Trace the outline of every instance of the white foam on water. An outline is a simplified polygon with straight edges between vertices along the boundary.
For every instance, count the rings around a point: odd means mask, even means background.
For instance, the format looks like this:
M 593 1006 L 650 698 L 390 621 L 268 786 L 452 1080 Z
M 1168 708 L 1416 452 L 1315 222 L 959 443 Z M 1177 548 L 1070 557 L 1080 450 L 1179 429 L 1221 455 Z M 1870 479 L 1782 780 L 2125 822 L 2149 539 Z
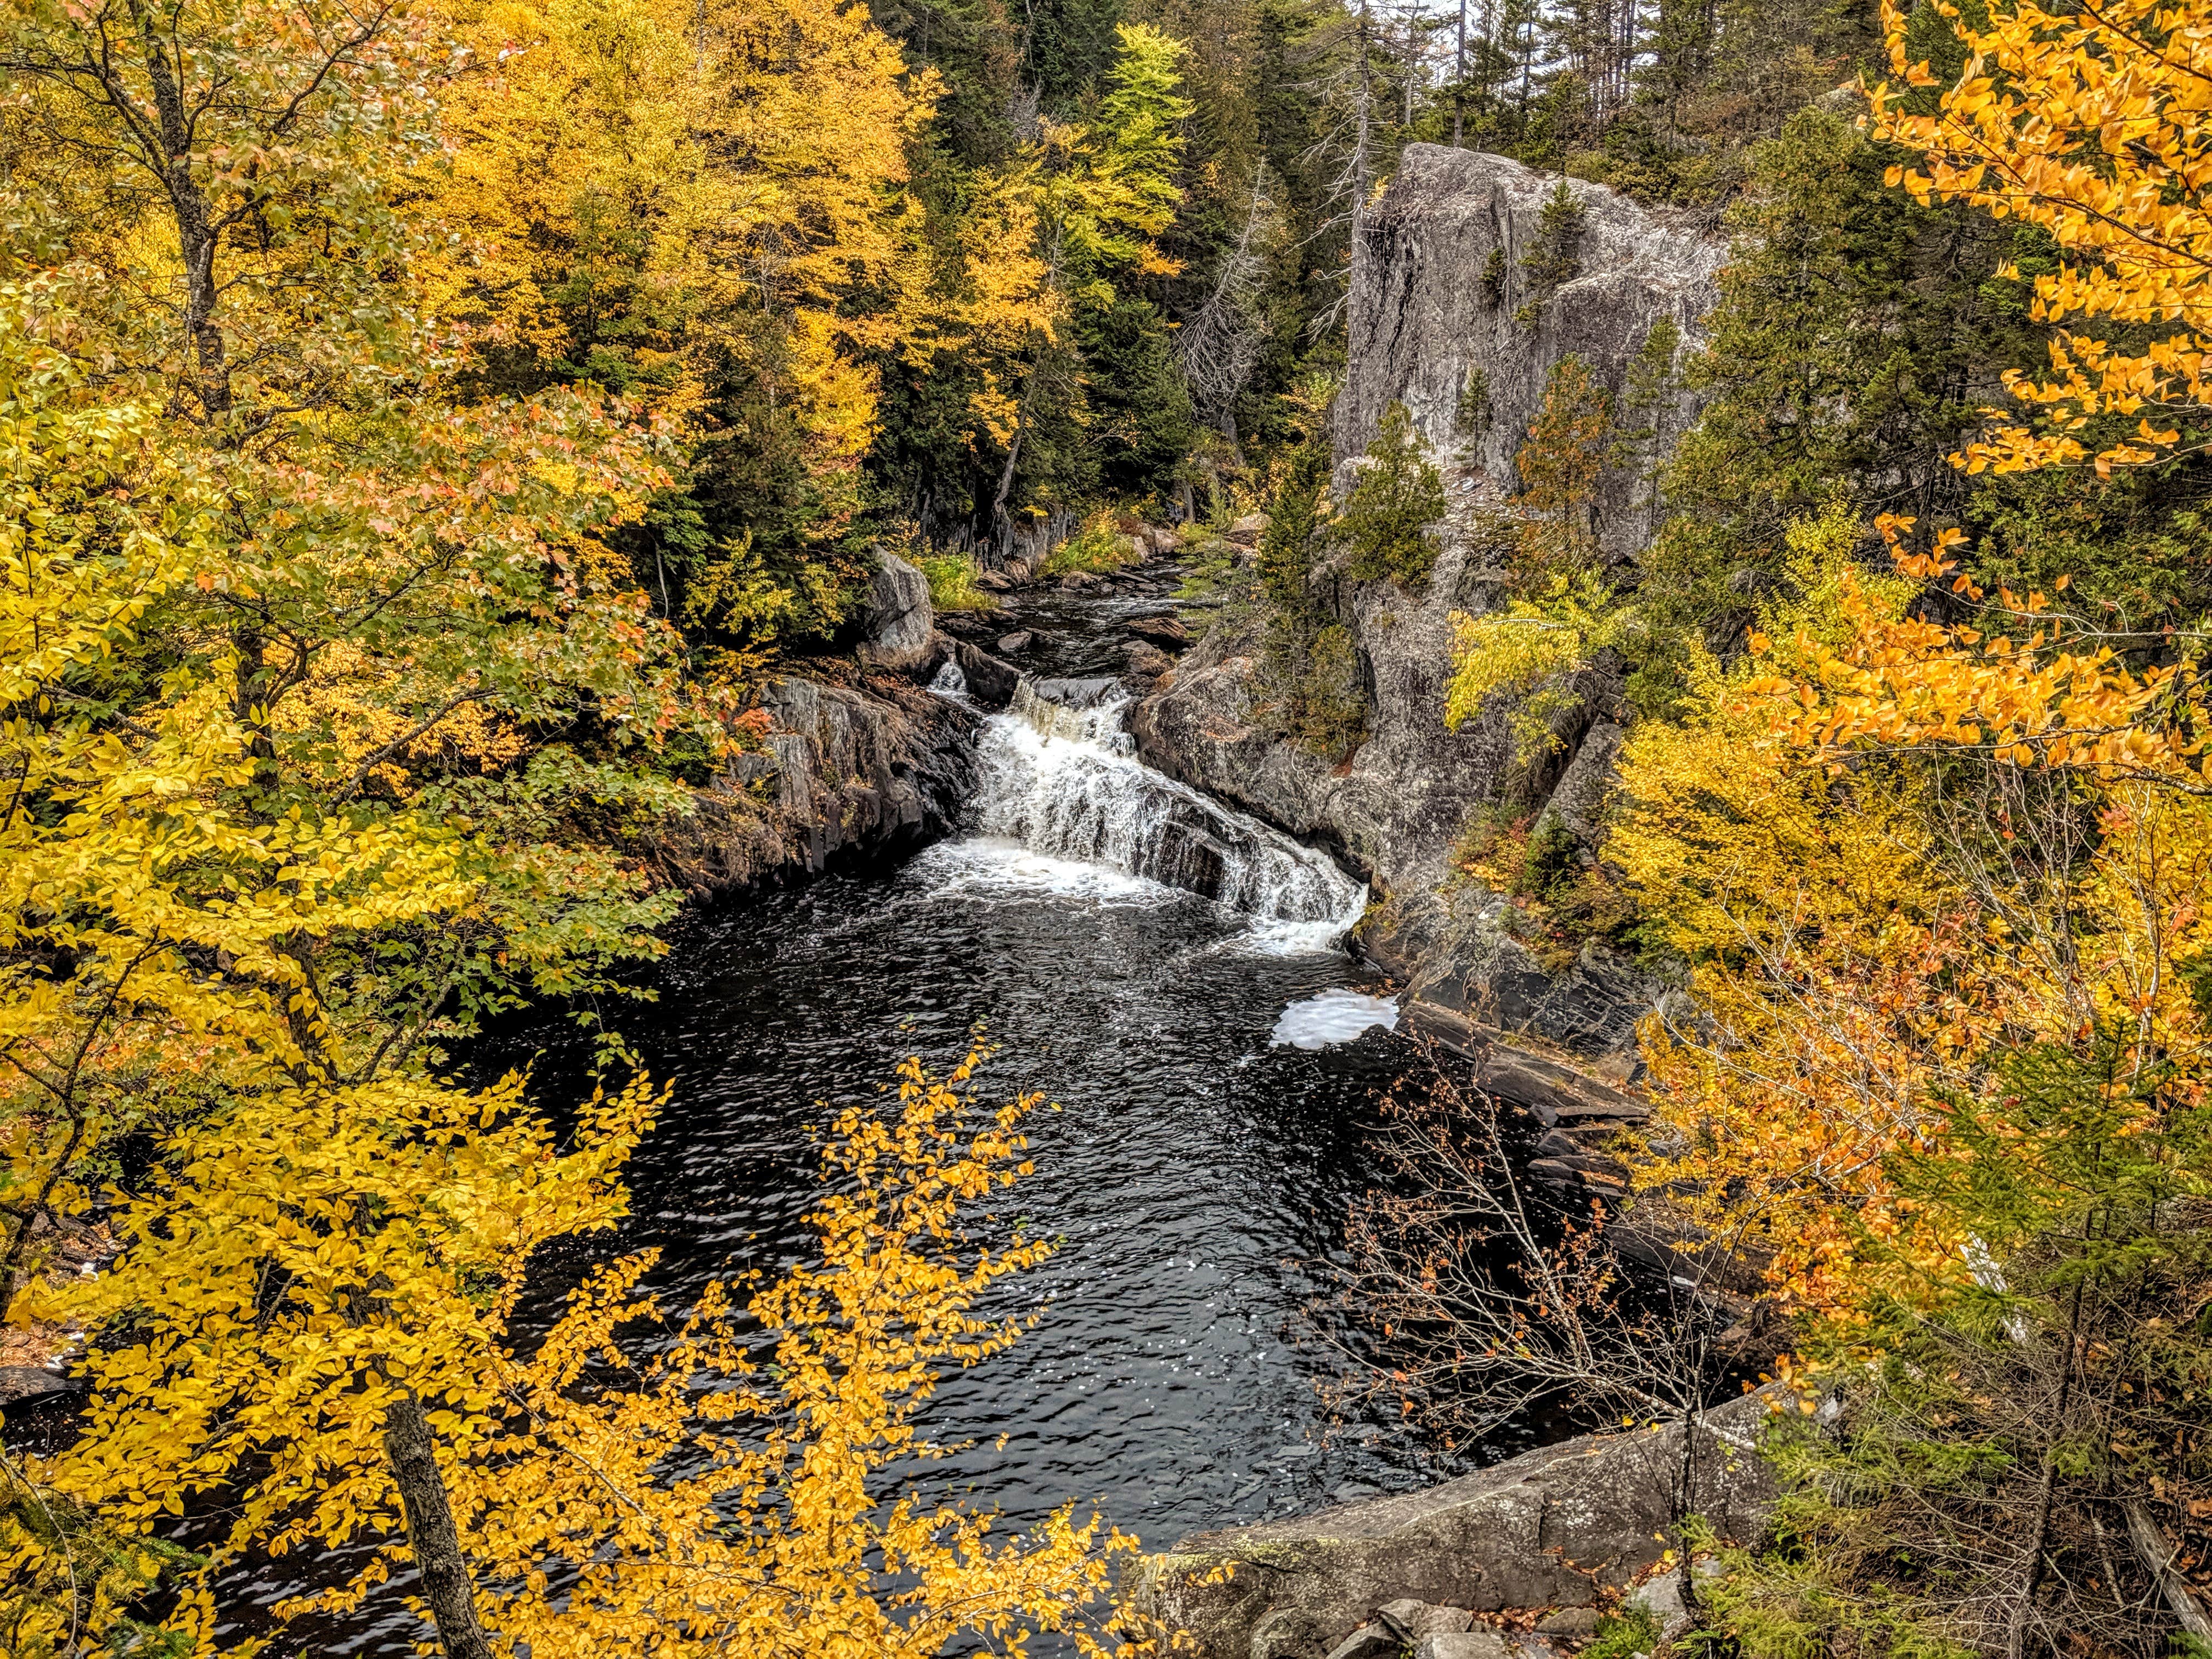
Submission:
M 930 884 L 931 896 L 956 894 L 988 900 L 1049 896 L 1120 906 L 1152 907 L 1174 902 L 1185 896 L 1171 887 L 1096 863 L 1054 857 L 1003 837 L 979 836 L 937 843 L 917 856 L 910 872 Z
M 979 707 L 972 698 L 965 675 L 956 656 L 948 656 L 927 689 L 930 692 L 961 706 L 973 709 Z
M 1363 888 L 1356 894 L 1342 914 L 1312 921 L 1254 919 L 1246 928 L 1220 942 L 1218 949 L 1249 955 L 1285 957 L 1335 953 L 1345 935 L 1358 923 L 1365 908 L 1368 895 Z
M 1279 1018 L 1270 1038 L 1272 1047 L 1289 1046 L 1312 1050 L 1352 1041 L 1373 1026 L 1394 1031 L 1401 1012 L 1395 1001 L 1337 987 L 1288 1006 Z
M 1195 892 L 1252 918 L 1251 948 L 1285 955 L 1326 949 L 1357 920 L 1366 902 L 1365 885 L 1347 876 L 1329 858 L 1141 764 L 1121 721 L 1129 698 L 1113 681 L 1022 682 L 1012 708 L 985 724 L 979 756 L 981 776 L 975 807 L 983 836 L 1018 844 L 1051 860 L 1098 866 L 1169 887 Z

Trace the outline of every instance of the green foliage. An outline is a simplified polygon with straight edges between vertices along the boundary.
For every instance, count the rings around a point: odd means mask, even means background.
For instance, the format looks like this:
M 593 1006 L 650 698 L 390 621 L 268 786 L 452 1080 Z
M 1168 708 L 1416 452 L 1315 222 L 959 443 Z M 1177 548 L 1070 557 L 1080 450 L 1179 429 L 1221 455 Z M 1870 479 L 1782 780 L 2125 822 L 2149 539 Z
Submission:
M 1085 367 L 1081 396 L 1085 417 L 1070 439 L 1087 460 L 1085 480 L 1105 498 L 1130 502 L 1165 498 L 1178 469 L 1200 441 L 1200 432 L 1187 385 L 1176 361 L 1166 319 L 1152 302 L 1121 294 L 1110 306 L 1085 311 L 1079 320 L 1079 338 Z
M 1265 596 L 1278 617 L 1294 623 L 1309 620 L 1314 609 L 1310 584 L 1314 556 L 1328 526 L 1322 507 L 1328 480 L 1329 456 L 1322 443 L 1309 441 L 1292 452 L 1285 466 L 1284 476 L 1269 504 L 1269 522 L 1257 549 L 1255 564 Z
M 1538 235 L 1519 261 L 1528 283 L 1528 297 L 1516 315 L 1516 321 L 1531 324 L 1556 290 L 1581 274 L 1579 248 L 1588 212 L 1562 179 L 1540 209 Z
M 1631 1656 L 1654 1652 L 1661 1632 L 1657 1619 L 1649 1609 L 1639 1606 L 1605 1615 L 1600 1620 L 1593 1639 L 1579 1650 L 1579 1659 L 1631 1659 Z
M 914 561 L 927 580 L 933 607 L 939 611 L 989 611 L 1000 607 L 996 595 L 978 585 L 979 565 L 973 553 L 919 554 Z
M 1403 404 L 1392 402 L 1382 418 L 1376 437 L 1368 447 L 1358 481 L 1335 525 L 1335 535 L 1347 550 L 1346 571 L 1358 580 L 1388 580 L 1415 592 L 1425 585 L 1437 551 L 1431 526 L 1444 516 L 1447 502 L 1441 477 Z
M 1097 509 L 1086 518 L 1078 532 L 1048 551 L 1039 568 L 1039 575 L 1049 578 L 1073 573 L 1107 574 L 1139 562 L 1128 537 L 1117 528 L 1116 515 L 1109 509 Z
M 2107 483 L 2058 471 L 1968 479 L 1947 460 L 1974 428 L 1995 374 L 2045 364 L 2044 331 L 2026 313 L 2027 284 L 2051 264 L 2047 237 L 1960 208 L 1922 208 L 1882 179 L 1892 160 L 1843 118 L 1808 107 L 1750 154 L 1748 191 L 1727 216 L 1737 241 L 1701 351 L 1686 364 L 1683 380 L 1710 400 L 1655 482 L 1669 512 L 1641 565 L 1638 598 L 1650 626 L 1630 679 L 1631 702 L 1648 714 L 1674 708 L 1693 649 L 1728 653 L 1739 646 L 1762 598 L 1784 581 L 1789 526 L 1826 512 L 1836 492 L 1860 521 L 1885 510 L 1966 527 L 1991 585 L 2047 586 L 2066 573 L 2098 615 L 2140 629 L 2200 611 L 2212 597 L 2204 584 L 2203 532 L 2194 507 L 2205 488 L 2202 462 L 2172 463 Z M 1636 417 L 1644 380 L 1657 386 L 1657 348 L 1645 342 L 1653 361 L 1631 380 L 1627 409 Z M 1626 436 L 1657 447 L 1668 436 L 1638 417 Z M 2008 259 L 2019 278 L 1990 274 Z
M 129 1609 L 207 1563 L 175 1545 L 114 1528 L 86 1505 L 53 1486 L 36 1485 L 25 1479 L 12 1458 L 0 1459 L 0 1637 L 12 1659 L 70 1659 L 100 1651 L 133 1656 L 133 1659 L 191 1659 L 195 1646 L 183 1632 L 161 1630 L 131 1618 Z
M 1364 736 L 1367 701 L 1351 631 L 1330 618 L 1313 590 L 1314 560 L 1326 544 L 1330 526 L 1323 507 L 1328 477 L 1328 450 L 1318 438 L 1304 442 L 1283 464 L 1255 563 L 1267 629 L 1255 712 L 1278 732 L 1324 759 L 1338 760 L 1357 747 Z
M 1455 433 L 1464 438 L 1480 438 L 1488 428 L 1492 416 L 1490 386 L 1486 373 L 1478 366 L 1470 365 L 1465 374 L 1455 413 Z
M 1368 703 L 1351 631 L 1340 623 L 1328 623 L 1298 631 L 1278 625 L 1271 627 L 1254 710 L 1273 730 L 1322 759 L 1336 762 L 1352 752 L 1365 738 Z
M 1489 891 L 1504 894 L 1514 902 L 1503 918 L 1507 933 L 1523 945 L 1547 974 L 1560 975 L 1573 966 L 1585 945 L 1595 941 L 1615 949 L 1643 949 L 1644 917 L 1601 863 L 1590 855 L 1557 812 L 1547 810 L 1530 812 L 1507 801 L 1471 811 L 1450 858 L 1455 876 L 1480 881 Z
M 1675 434 L 1668 429 L 1667 416 L 1680 380 L 1674 363 L 1681 345 L 1681 331 L 1671 315 L 1656 319 L 1628 367 L 1623 416 L 1637 424 L 1622 426 L 1620 447 L 1624 459 L 1632 458 L 1650 486 L 1650 504 L 1656 509 L 1659 505 L 1662 462 Z

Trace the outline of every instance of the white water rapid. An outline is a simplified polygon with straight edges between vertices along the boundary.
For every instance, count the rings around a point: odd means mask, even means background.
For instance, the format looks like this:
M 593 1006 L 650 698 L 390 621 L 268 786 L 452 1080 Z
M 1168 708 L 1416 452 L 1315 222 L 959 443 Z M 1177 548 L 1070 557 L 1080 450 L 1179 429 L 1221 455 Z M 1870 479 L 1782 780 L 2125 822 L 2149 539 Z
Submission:
M 1010 708 L 987 721 L 981 739 L 976 829 L 986 839 L 1014 843 L 1042 860 L 1098 866 L 1151 883 L 1194 892 L 1267 924 L 1281 949 L 1321 949 L 1357 921 L 1367 897 L 1365 885 L 1344 873 L 1329 858 L 1141 764 L 1121 721 L 1130 700 L 1115 680 L 1024 680 Z

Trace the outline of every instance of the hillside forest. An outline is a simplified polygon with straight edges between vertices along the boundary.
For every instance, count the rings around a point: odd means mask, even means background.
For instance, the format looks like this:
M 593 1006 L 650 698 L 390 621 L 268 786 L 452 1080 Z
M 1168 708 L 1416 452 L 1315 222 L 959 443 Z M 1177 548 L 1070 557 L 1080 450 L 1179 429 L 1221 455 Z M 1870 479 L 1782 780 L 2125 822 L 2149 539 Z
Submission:
M 1634 712 L 1602 858 L 1582 863 L 1511 800 L 1469 831 L 1465 873 L 1509 895 L 1531 937 L 1633 951 L 1675 988 L 1642 1032 L 1653 1120 L 1627 1146 L 1632 1205 L 1755 1275 L 1782 1502 L 1766 1536 L 1723 1540 L 1680 1516 L 1694 1616 L 1685 1656 L 2162 1655 L 2212 1647 L 2212 792 L 2206 384 L 2212 329 L 2212 9 L 2182 1 L 1717 0 L 8 0 L 0 66 L 0 1288 L 12 1361 L 70 1342 L 91 1391 L 72 1443 L 0 1458 L 0 1645 L 21 1656 L 283 1651 L 285 1618 L 356 1608 L 404 1573 L 426 1649 L 446 1654 L 860 1656 L 1172 1650 L 1116 1595 L 1134 1540 L 1078 1502 L 1027 1530 L 904 1486 L 934 1380 L 1019 1338 L 992 1288 L 1057 1246 L 975 1218 L 1028 1170 L 1027 1096 L 990 1105 L 981 1051 L 823 1125 L 817 1258 L 664 1306 L 646 1254 L 593 1253 L 627 1212 L 623 1166 L 667 1100 L 605 1025 L 596 1091 L 573 1099 L 468 1070 L 469 1039 L 507 1011 L 630 996 L 684 902 L 641 850 L 669 823 L 767 816 L 739 782 L 781 678 L 853 684 L 871 586 L 886 555 L 922 569 L 940 608 L 985 605 L 998 573 L 1110 562 L 1129 520 L 1177 525 L 1188 545 L 1264 511 L 1257 557 L 1192 590 L 1266 633 L 1280 738 L 1334 757 L 1360 740 L 1360 689 L 1330 653 L 1345 582 L 1420 586 L 1439 535 L 1486 537 L 1504 586 L 1467 617 L 1439 720 L 1509 708 L 1531 756 L 1601 670 Z M 1729 245 L 1718 306 L 1678 369 L 1698 417 L 1662 453 L 1636 410 L 1563 359 L 1506 499 L 1446 524 L 1454 461 L 1391 419 L 1364 459 L 1330 453 L 1356 250 L 1370 207 L 1413 143 L 1475 148 L 1616 191 Z M 1627 467 L 1661 507 L 1650 545 L 1609 554 L 1591 519 L 1597 477 Z M 1509 1318 L 1507 1361 L 1587 1340 L 1606 1283 Z M 239 1638 L 232 1567 L 299 1564 L 270 1637 Z M 1461 1364 L 1401 1374 L 1408 1434 L 1469 1412 Z M 580 1269 L 550 1331 L 519 1322 L 526 1284 L 559 1241 Z M 1690 1392 L 1626 1413 L 1695 1413 L 1758 1378 L 1698 1360 Z M 1572 274 L 1574 205 L 1562 182 L 1550 258 Z

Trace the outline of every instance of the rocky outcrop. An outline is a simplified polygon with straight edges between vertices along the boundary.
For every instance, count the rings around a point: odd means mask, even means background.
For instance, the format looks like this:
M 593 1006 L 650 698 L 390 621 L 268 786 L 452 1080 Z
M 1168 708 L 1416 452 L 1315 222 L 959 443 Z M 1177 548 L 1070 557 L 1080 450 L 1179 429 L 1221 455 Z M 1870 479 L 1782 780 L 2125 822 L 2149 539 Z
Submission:
M 1545 205 L 1563 180 L 1487 153 L 1417 144 L 1407 147 L 1389 187 L 1368 216 L 1355 257 L 1347 378 L 1336 405 L 1339 459 L 1364 451 L 1390 402 L 1403 402 L 1434 453 L 1461 464 L 1462 489 L 1518 490 L 1516 456 L 1542 403 L 1551 368 L 1568 354 L 1577 356 L 1620 400 L 1630 392 L 1629 368 L 1662 319 L 1676 326 L 1675 365 L 1697 344 L 1700 322 L 1715 301 L 1726 247 L 1693 227 L 1584 180 L 1563 181 L 1576 207 L 1572 233 L 1563 240 L 1546 231 Z M 1625 556 L 1645 546 L 1652 531 L 1650 493 L 1638 468 L 1620 466 L 1601 482 L 1599 520 L 1607 546 Z M 1655 445 L 1663 451 L 1695 416 L 1695 396 L 1677 386 L 1631 424 L 1653 426 Z
M 1370 698 L 1368 738 L 1337 765 L 1275 735 L 1257 715 L 1260 641 L 1218 630 L 1183 659 L 1170 680 L 1134 710 L 1131 725 L 1146 763 L 1303 836 L 1328 843 L 1371 878 L 1383 896 L 1357 935 L 1365 955 L 1409 987 L 1415 1001 L 1437 1005 L 1486 1029 L 1575 1056 L 1614 1083 L 1629 1081 L 1636 1068 L 1635 1025 L 1662 988 L 1626 958 L 1593 945 L 1565 965 L 1543 960 L 1516 933 L 1513 901 L 1455 872 L 1452 855 L 1481 816 L 1506 803 L 1525 814 L 1571 781 L 1575 822 L 1594 830 L 1610 771 L 1578 762 L 1585 733 L 1617 747 L 1619 725 L 1604 719 L 1608 686 L 1591 687 L 1593 708 L 1561 729 L 1565 749 L 1547 763 L 1516 772 L 1515 738 L 1502 708 L 1453 731 L 1443 719 L 1455 611 L 1480 611 L 1491 585 L 1468 538 L 1447 532 L 1428 586 L 1418 595 L 1384 582 L 1363 585 L 1343 596 Z
M 1372 878 L 1384 896 L 1358 934 L 1370 957 L 1484 1043 L 1508 1038 L 1575 1061 L 1612 1085 L 1636 1075 L 1635 1025 L 1663 988 L 1626 957 L 1593 945 L 1575 953 L 1530 944 L 1511 899 L 1455 871 L 1454 853 L 1486 816 L 1553 814 L 1593 857 L 1624 724 L 1618 679 L 1599 666 L 1587 675 L 1578 711 L 1554 724 L 1555 750 L 1522 765 L 1504 708 L 1453 732 L 1443 720 L 1456 613 L 1479 614 L 1498 602 L 1504 581 L 1496 563 L 1500 514 L 1510 514 L 1515 459 L 1555 363 L 1571 351 L 1619 396 L 1628 392 L 1630 366 L 1662 319 L 1675 325 L 1679 356 L 1694 349 L 1725 252 L 1721 245 L 1597 185 L 1568 180 L 1578 228 L 1565 247 L 1552 246 L 1544 208 L 1558 182 L 1498 156 L 1414 144 L 1367 221 L 1355 259 L 1349 368 L 1335 416 L 1340 486 L 1393 400 L 1404 402 L 1446 475 L 1450 505 L 1432 573 L 1418 592 L 1385 582 L 1333 584 L 1334 607 L 1352 634 L 1370 708 L 1365 741 L 1335 765 L 1275 736 L 1259 715 L 1261 636 L 1256 626 L 1214 631 L 1137 710 L 1133 723 L 1146 762 L 1303 836 L 1329 842 Z M 1647 456 L 1601 482 L 1601 530 L 1616 556 L 1633 558 L 1650 533 Z M 1637 417 L 1669 445 L 1696 414 L 1691 394 L 1673 389 Z
M 772 722 L 761 750 L 737 755 L 714 787 L 699 793 L 690 816 L 659 824 L 644 851 L 663 877 L 699 896 L 727 891 L 765 878 L 819 872 L 842 854 L 895 848 L 934 838 L 954 825 L 974 782 L 974 735 L 981 718 L 900 678 L 871 674 L 854 685 L 792 676 L 765 690 L 761 703 Z
M 736 756 L 712 787 L 698 792 L 690 816 L 659 824 L 641 850 L 664 878 L 699 896 L 730 890 L 767 877 L 820 871 L 842 853 L 898 847 L 933 837 L 952 827 L 972 787 L 976 713 L 927 692 L 920 684 L 949 658 L 959 662 L 985 702 L 1003 705 L 1018 676 L 1010 666 L 938 633 L 926 575 L 904 560 L 884 553 L 873 583 L 857 677 L 849 663 L 822 663 L 814 674 L 794 673 L 766 689 L 759 703 L 769 723 L 760 749 Z
M 913 672 L 924 667 L 940 654 L 927 580 L 920 569 L 891 554 L 883 553 L 872 585 L 867 620 L 868 637 L 860 648 L 861 659 L 871 666 L 896 672 Z
M 1589 1607 L 1661 1559 L 1686 1430 L 1678 1425 L 1636 1434 L 1569 1440 L 1428 1490 L 1352 1504 L 1289 1521 L 1198 1534 L 1142 1563 L 1135 1584 L 1137 1608 L 1167 1631 L 1186 1632 L 1194 1659 L 1322 1659 L 1356 1628 L 1395 1604 L 1409 1601 L 1480 1614 L 1506 1609 Z M 1756 1395 L 1709 1411 L 1694 1435 L 1692 1507 L 1723 1535 L 1748 1540 L 1758 1534 L 1774 1498 L 1773 1475 L 1756 1448 L 1768 1401 Z

